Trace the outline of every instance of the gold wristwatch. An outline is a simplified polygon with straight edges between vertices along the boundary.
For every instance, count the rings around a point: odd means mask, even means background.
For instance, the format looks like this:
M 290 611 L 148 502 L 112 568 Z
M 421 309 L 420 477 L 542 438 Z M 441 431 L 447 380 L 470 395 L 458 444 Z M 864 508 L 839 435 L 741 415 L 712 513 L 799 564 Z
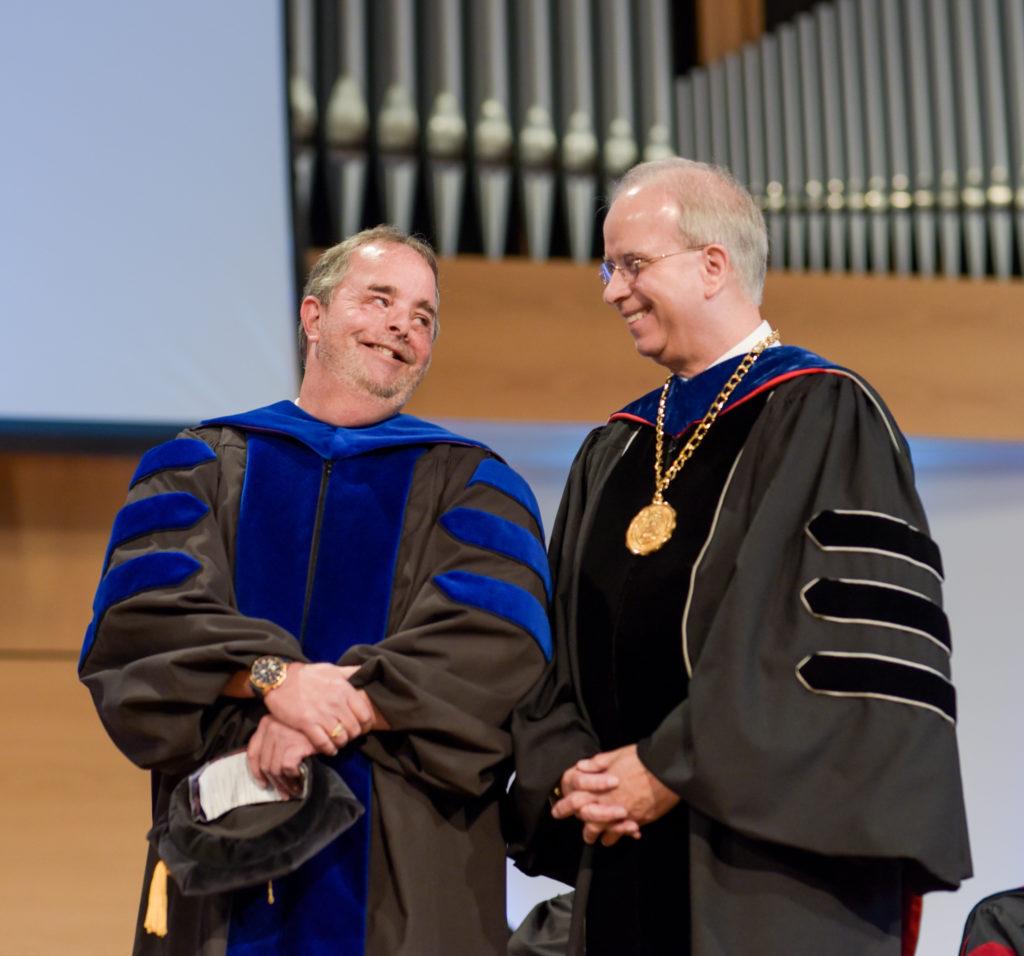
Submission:
M 287 677 L 287 662 L 276 656 L 267 655 L 257 658 L 250 666 L 249 683 L 258 698 L 262 698 L 271 690 L 281 685 Z

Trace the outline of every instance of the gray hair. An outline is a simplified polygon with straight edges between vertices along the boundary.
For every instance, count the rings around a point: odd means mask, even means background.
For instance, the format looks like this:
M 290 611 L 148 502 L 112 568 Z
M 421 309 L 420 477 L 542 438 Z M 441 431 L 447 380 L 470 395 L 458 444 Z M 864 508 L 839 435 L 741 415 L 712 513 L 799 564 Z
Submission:
M 763 216 L 749 192 L 725 169 L 709 164 L 675 157 L 638 164 L 630 169 L 617 184 L 612 198 L 613 202 L 624 190 L 657 180 L 676 201 L 679 212 L 679 229 L 687 245 L 718 244 L 725 248 L 742 290 L 754 305 L 761 305 L 768 258 L 768 236 Z
M 405 233 L 391 225 L 383 224 L 360 231 L 326 250 L 317 260 L 308 276 L 301 297 L 313 296 L 328 308 L 335 290 L 346 274 L 353 254 L 360 248 L 373 244 L 383 244 L 404 245 L 420 255 L 431 269 L 435 282 L 435 308 L 439 310 L 439 272 L 437 258 L 431 246 L 424 240 Z M 307 336 L 300 320 L 298 327 L 299 353 L 304 365 L 308 347 Z M 439 317 L 435 316 L 433 338 L 437 338 L 440 325 Z

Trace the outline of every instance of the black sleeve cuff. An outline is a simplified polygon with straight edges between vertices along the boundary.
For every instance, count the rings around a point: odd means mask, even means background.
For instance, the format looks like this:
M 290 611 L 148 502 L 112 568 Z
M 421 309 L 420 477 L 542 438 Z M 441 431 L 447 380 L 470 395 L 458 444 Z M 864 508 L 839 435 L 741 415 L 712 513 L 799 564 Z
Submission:
M 684 799 L 693 779 L 692 741 L 688 702 L 684 701 L 667 716 L 651 736 L 637 742 L 637 755 L 642 764 L 665 785 Z

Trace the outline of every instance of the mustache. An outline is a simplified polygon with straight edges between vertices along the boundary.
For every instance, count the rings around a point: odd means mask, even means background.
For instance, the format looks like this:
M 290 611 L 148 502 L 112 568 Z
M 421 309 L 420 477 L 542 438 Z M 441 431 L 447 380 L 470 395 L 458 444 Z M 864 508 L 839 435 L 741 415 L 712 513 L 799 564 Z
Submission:
M 415 356 L 411 348 L 407 345 L 397 341 L 382 341 L 374 340 L 361 343 L 368 346 L 377 346 L 389 349 L 402 361 L 406 364 L 413 364 L 415 360 Z

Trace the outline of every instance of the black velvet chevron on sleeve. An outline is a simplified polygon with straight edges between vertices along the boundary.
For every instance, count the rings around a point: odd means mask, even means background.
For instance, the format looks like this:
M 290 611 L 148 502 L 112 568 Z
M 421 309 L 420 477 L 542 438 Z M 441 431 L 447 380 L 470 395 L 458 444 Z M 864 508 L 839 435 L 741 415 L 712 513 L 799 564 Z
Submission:
M 925 707 L 938 712 L 952 722 L 956 720 L 956 704 L 954 687 L 945 677 L 930 668 L 875 655 L 832 652 L 821 652 L 806 657 L 797 667 L 799 677 L 808 688 L 815 692 L 841 696 L 882 698 Z
M 943 568 L 939 548 L 930 537 L 902 520 L 878 513 L 858 511 L 824 510 L 808 523 L 807 530 L 812 539 L 824 550 L 858 551 L 863 550 L 892 555 L 929 569 L 942 580 Z
M 908 590 L 879 582 L 819 578 L 805 588 L 803 594 L 805 604 L 812 613 L 825 619 L 842 623 L 871 623 L 917 633 L 942 646 L 948 653 L 951 649 L 951 639 L 948 619 L 943 610 L 926 597 Z

